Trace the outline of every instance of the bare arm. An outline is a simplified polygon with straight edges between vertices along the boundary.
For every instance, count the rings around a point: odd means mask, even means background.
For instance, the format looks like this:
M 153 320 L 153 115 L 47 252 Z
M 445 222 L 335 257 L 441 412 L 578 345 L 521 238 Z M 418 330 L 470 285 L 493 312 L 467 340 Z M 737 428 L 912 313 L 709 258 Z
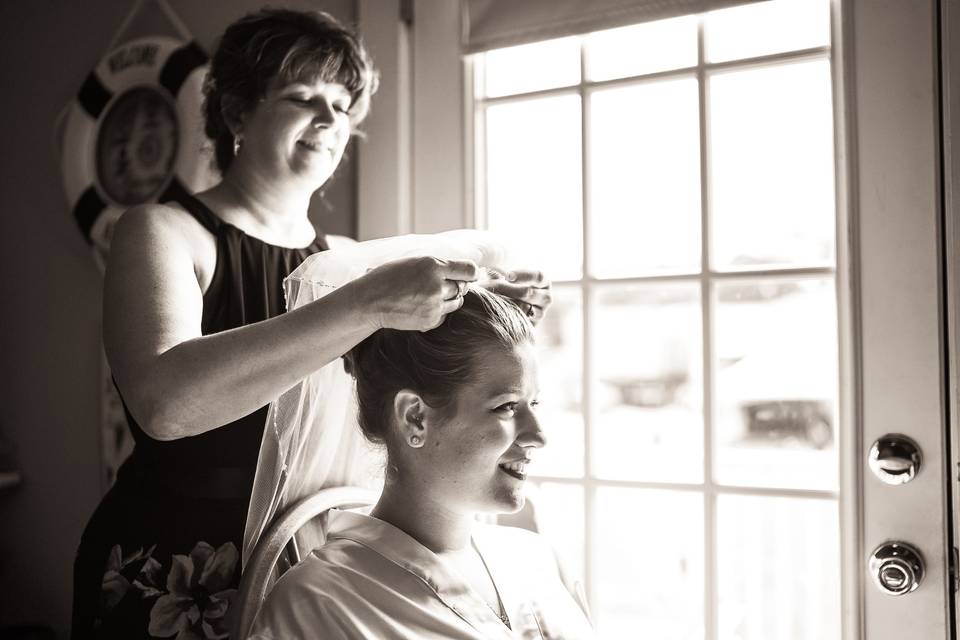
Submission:
M 127 212 L 116 227 L 105 283 L 104 302 L 104 342 L 108 359 L 131 412 L 148 435 L 165 441 L 206 432 L 244 416 L 269 402 L 305 376 L 342 355 L 381 326 L 392 326 L 389 317 L 411 318 L 424 325 L 438 324 L 455 305 L 442 301 L 450 287 L 443 287 L 446 277 L 455 277 L 439 261 L 409 260 L 385 269 L 377 269 L 315 302 L 275 318 L 208 336 L 201 336 L 202 294 L 195 270 L 196 242 L 192 239 L 182 213 L 167 207 L 151 206 Z

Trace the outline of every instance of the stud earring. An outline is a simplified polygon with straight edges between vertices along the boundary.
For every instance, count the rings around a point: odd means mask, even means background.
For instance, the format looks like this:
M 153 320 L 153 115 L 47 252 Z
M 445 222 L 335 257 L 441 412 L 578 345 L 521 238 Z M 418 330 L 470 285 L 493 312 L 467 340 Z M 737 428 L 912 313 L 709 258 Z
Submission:
M 235 136 L 233 140 L 233 155 L 236 157 L 239 153 L 241 147 L 242 139 L 240 136 Z
M 414 447 L 420 447 L 422 443 L 421 437 L 417 435 L 412 435 L 409 439 L 410 445 Z

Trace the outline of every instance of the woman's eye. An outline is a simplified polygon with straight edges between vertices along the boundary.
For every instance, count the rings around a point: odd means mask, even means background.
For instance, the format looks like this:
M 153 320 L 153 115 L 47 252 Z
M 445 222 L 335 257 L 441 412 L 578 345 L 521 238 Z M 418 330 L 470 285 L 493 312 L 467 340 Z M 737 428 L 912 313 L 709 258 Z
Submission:
M 512 413 L 515 411 L 517 403 L 513 402 L 509 402 L 499 406 L 495 410 L 496 412 L 503 413 Z
M 342 104 L 336 104 L 335 106 L 334 104 L 334 109 L 338 112 L 342 114 L 347 114 L 349 111 L 349 106 Z
M 541 402 L 538 400 L 534 400 L 530 402 L 529 405 L 534 408 L 540 406 Z

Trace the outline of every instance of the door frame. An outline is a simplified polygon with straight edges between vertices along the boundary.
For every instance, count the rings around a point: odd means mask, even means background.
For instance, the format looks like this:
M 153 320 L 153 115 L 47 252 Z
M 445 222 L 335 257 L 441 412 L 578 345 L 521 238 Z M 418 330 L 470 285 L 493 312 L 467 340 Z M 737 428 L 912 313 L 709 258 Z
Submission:
M 951 539 L 949 448 L 947 317 L 944 277 L 946 239 L 943 210 L 940 35 L 938 31 L 940 0 L 839 0 L 843 49 L 844 143 L 846 182 L 845 203 L 848 208 L 850 291 L 854 296 L 849 312 L 855 334 L 848 351 L 855 369 L 852 410 L 855 414 L 852 455 L 843 461 L 860 477 L 846 478 L 859 487 L 845 486 L 847 495 L 859 500 L 857 532 L 847 531 L 844 547 L 857 553 L 845 560 L 848 574 L 859 587 L 859 602 L 849 600 L 846 605 L 859 608 L 859 633 L 848 626 L 849 637 L 879 640 L 912 636 L 943 640 L 952 636 L 950 573 Z M 919 548 L 926 561 L 926 575 L 917 592 L 895 598 L 879 592 L 867 572 L 867 557 L 877 545 L 888 540 L 908 541 Z M 923 466 L 914 480 L 903 486 L 885 485 L 874 477 L 867 464 L 867 452 L 875 439 L 887 433 L 904 433 L 918 442 L 924 455 Z
M 948 415 L 947 437 L 950 455 L 950 470 L 960 469 L 960 348 L 958 344 L 960 340 L 960 8 L 941 0 L 939 4 L 940 18 L 940 82 L 942 114 L 943 162 L 943 214 L 942 219 L 945 299 L 948 385 L 947 407 Z M 949 504 L 952 514 L 950 545 L 952 550 L 951 576 L 953 596 L 950 600 L 950 614 L 953 621 L 953 638 L 960 638 L 960 620 L 957 616 L 958 573 L 957 541 L 960 536 L 960 474 L 949 473 Z

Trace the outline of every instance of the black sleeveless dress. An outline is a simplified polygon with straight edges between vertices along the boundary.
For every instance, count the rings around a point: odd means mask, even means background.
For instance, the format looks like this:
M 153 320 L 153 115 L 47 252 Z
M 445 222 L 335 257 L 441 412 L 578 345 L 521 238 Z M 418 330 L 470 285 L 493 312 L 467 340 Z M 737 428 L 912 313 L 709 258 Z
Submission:
M 73 638 L 227 638 L 230 621 L 230 605 L 239 582 L 240 568 L 239 556 L 250 495 L 267 411 L 266 405 L 251 414 L 203 434 L 171 441 L 158 441 L 145 434 L 127 410 L 127 418 L 135 443 L 134 451 L 119 470 L 115 484 L 101 502 L 83 533 L 74 566 Z M 310 254 L 328 248 L 322 236 L 304 250 L 273 246 L 252 237 L 220 219 L 196 198 L 184 194 L 175 200 L 217 237 L 216 269 L 203 301 L 202 332 L 206 335 L 260 321 L 281 314 L 285 308 L 282 280 Z

